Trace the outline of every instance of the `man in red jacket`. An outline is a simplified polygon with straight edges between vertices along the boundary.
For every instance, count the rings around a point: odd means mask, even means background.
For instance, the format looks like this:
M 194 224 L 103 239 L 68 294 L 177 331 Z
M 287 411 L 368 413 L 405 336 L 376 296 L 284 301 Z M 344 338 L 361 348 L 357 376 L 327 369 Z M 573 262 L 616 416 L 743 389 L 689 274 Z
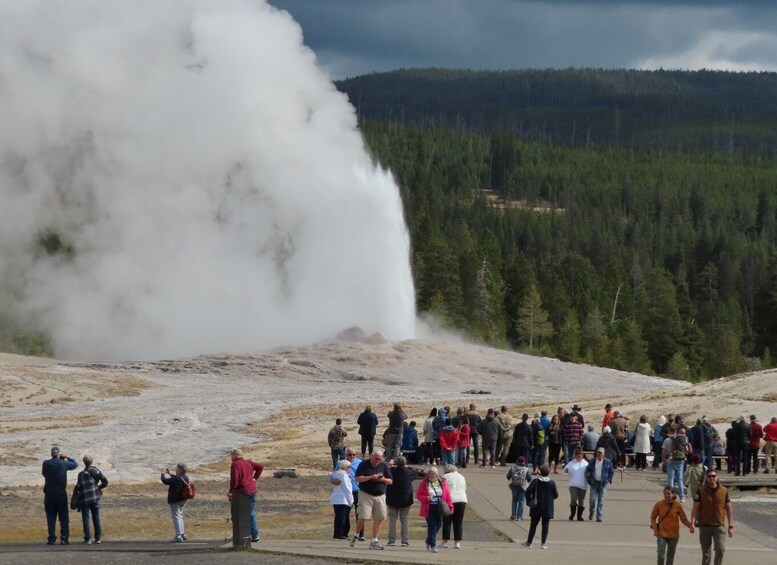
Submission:
M 771 469 L 777 467 L 777 417 L 772 417 L 770 423 L 763 427 L 764 436 L 766 443 L 765 449 L 766 461 L 766 468 L 764 473 L 769 473 Z
M 748 448 L 748 458 L 752 460 L 752 465 L 750 469 L 755 475 L 758 471 L 759 463 L 758 457 L 761 445 L 761 440 L 764 436 L 763 429 L 761 425 L 757 421 L 756 415 L 750 415 L 750 438 Z
M 247 541 L 250 533 L 251 542 L 259 542 L 259 533 L 255 515 L 256 494 L 257 490 L 256 481 L 265 468 L 261 463 L 257 463 L 244 458 L 242 450 L 235 448 L 230 453 L 232 463 L 230 471 L 230 489 L 228 493 L 228 498 L 231 502 L 231 510 L 233 526 L 233 547 L 242 547 L 250 545 Z

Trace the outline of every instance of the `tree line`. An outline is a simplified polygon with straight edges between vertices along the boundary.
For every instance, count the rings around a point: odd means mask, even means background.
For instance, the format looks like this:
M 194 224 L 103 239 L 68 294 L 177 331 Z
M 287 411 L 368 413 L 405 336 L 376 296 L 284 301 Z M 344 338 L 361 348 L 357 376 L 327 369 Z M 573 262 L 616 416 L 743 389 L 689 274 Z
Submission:
M 710 378 L 769 365 L 777 336 L 777 156 L 762 152 L 673 149 L 651 146 L 566 146 L 527 140 L 506 132 L 484 133 L 420 127 L 396 122 L 362 121 L 362 130 L 376 160 L 391 169 L 400 187 L 412 244 L 412 262 L 419 312 L 429 312 L 484 342 L 613 368 L 692 379 Z

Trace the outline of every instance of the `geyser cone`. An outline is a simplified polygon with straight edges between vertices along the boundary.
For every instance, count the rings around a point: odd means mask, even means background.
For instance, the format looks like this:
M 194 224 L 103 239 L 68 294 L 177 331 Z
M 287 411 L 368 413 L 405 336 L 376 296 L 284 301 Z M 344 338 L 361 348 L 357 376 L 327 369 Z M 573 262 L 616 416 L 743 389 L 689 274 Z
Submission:
M 83 359 L 146 359 L 304 343 L 331 336 L 352 325 L 395 338 L 413 337 L 414 297 L 408 257 L 409 242 L 396 185 L 389 174 L 375 167 L 365 150 L 352 107 L 315 63 L 314 54 L 303 45 L 300 27 L 286 14 L 256 0 L 117 1 L 91 0 L 1 2 L 0 9 L 0 105 L 4 112 L 0 135 L 0 292 L 4 305 L 13 302 L 15 315 L 33 316 L 52 336 L 59 356 Z

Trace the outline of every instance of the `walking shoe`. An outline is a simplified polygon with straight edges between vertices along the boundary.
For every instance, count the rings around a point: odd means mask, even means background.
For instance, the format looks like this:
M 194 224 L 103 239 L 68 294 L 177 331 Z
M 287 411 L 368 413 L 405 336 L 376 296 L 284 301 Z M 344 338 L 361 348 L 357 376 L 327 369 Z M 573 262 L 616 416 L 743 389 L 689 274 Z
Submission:
M 461 549 L 461 542 L 455 542 L 454 549 Z
M 354 547 L 355 546 L 358 539 L 358 537 L 357 535 L 353 535 L 350 540 L 349 542 L 349 546 L 352 547 Z
M 358 537 L 358 541 L 366 541 L 366 539 L 361 533 Z
M 101 544 L 102 540 L 101 539 L 97 539 L 93 542 L 96 544 Z
M 60 545 L 70 545 L 70 543 L 68 539 L 62 539 L 60 543 L 62 544 Z
M 542 543 L 541 545 L 541 549 L 548 549 L 548 545 L 546 543 Z
M 510 516 L 510 520 L 513 521 L 514 521 L 518 518 L 517 517 L 513 515 L 514 516 Z
M 490 468 L 494 469 L 497 467 L 495 465 L 491 465 Z
M 183 543 L 184 541 L 183 537 L 179 535 L 174 538 L 173 543 Z
M 57 540 L 48 540 L 47 543 L 47 545 L 55 545 L 56 541 Z
M 443 542 L 437 547 L 442 548 L 447 548 L 448 546 L 447 547 L 447 542 Z
M 532 544 L 525 541 L 523 542 L 521 542 L 521 544 L 523 547 L 530 548 L 532 547 Z
M 260 537 L 258 536 L 256 537 L 252 537 L 251 539 L 252 543 L 256 543 L 260 541 Z M 340 536 L 336 539 L 348 539 L 348 537 L 346 536 Z M 184 539 L 186 539 L 185 536 Z
M 591 512 L 588 517 L 589 521 L 592 520 L 593 520 L 594 516 L 593 512 Z
M 389 546 L 394 546 L 396 545 L 395 541 L 388 541 L 386 545 Z
M 604 520 L 600 517 L 597 517 L 596 520 L 597 522 L 601 522 Z
M 437 548 L 434 546 L 428 545 L 427 543 L 427 547 L 426 545 L 428 551 L 433 553 L 437 553 Z
M 383 550 L 384 548 L 383 546 L 378 543 L 380 542 L 375 541 L 371 541 L 369 545 L 369 549 L 376 550 Z
M 403 541 L 402 540 L 401 544 L 404 548 L 405 547 L 411 546 L 410 545 L 409 541 L 405 541 L 407 540 Z
M 92 541 L 90 540 L 84 540 L 83 543 L 89 545 L 93 544 L 92 543 Z
M 185 542 L 188 539 L 186 535 L 184 534 L 186 533 L 182 534 L 181 535 L 182 538 Z

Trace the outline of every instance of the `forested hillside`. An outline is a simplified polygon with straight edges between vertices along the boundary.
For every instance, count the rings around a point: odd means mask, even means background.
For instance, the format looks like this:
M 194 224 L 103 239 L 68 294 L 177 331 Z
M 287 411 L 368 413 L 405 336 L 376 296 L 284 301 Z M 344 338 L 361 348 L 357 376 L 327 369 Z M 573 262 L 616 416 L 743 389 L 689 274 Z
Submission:
M 651 71 L 590 69 L 483 71 L 435 69 L 411 69 L 361 76 L 337 82 L 338 88 L 348 94 L 361 119 L 454 129 L 458 131 L 505 132 L 525 139 L 565 145 L 590 144 L 635 145 L 652 144 L 675 148 L 692 149 L 777 151 L 777 73 L 738 73 L 714 71 Z
M 412 242 L 412 259 L 419 310 L 431 312 L 488 343 L 535 350 L 567 360 L 584 361 L 610 367 L 690 378 L 707 378 L 770 364 L 777 333 L 777 157 L 767 152 L 735 150 L 707 151 L 669 149 L 653 146 L 598 144 L 568 146 L 530 140 L 502 131 L 489 134 L 442 128 L 423 128 L 391 121 L 363 121 L 362 130 L 377 160 L 392 169 L 400 185 Z

